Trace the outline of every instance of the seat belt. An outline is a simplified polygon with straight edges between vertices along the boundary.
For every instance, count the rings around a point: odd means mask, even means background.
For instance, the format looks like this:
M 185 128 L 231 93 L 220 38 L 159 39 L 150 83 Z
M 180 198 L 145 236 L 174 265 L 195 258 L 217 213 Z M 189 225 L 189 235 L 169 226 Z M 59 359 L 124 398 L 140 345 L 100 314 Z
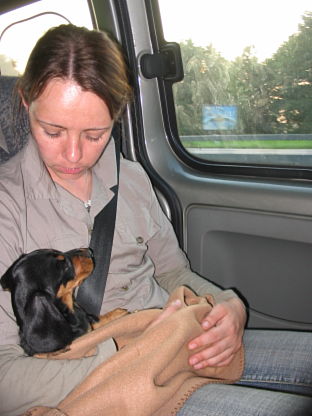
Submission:
M 93 252 L 95 260 L 95 267 L 92 274 L 83 282 L 78 291 L 76 299 L 77 303 L 89 314 L 99 316 L 103 299 L 110 262 L 112 246 L 114 234 L 116 216 L 119 182 L 120 157 L 119 138 L 119 131 L 115 130 L 120 127 L 117 125 L 112 135 L 115 143 L 116 162 L 117 172 L 117 185 L 111 188 L 114 193 L 113 197 L 109 202 L 95 217 L 89 246 Z

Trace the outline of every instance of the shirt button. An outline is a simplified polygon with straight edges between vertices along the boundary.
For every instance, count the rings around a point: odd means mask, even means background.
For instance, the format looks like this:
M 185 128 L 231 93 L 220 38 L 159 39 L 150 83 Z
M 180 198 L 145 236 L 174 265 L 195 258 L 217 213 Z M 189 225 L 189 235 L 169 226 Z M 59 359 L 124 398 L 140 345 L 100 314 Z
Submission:
M 140 236 L 136 238 L 136 240 L 138 244 L 142 244 L 144 241 L 143 237 Z

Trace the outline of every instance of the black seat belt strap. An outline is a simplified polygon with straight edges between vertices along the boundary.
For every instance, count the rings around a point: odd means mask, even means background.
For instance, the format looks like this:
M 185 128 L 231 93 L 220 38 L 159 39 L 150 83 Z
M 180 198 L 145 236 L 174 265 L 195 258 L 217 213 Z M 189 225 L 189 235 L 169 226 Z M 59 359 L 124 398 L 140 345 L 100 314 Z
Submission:
M 114 193 L 113 197 L 110 201 L 95 217 L 91 239 L 89 247 L 93 250 L 95 261 L 95 267 L 91 276 L 86 279 L 80 287 L 76 298 L 77 302 L 87 313 L 98 316 L 99 315 L 103 299 L 110 262 L 115 225 L 117 205 L 119 182 L 120 153 L 118 137 L 114 137 L 116 156 L 117 178 L 117 185 L 111 188 Z

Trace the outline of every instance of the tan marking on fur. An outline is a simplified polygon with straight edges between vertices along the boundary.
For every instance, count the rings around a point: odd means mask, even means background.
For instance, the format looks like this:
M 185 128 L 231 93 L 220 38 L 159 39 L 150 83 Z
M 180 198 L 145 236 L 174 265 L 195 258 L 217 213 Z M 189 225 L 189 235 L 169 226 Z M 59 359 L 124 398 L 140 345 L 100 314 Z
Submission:
M 66 286 L 62 285 L 60 287 L 58 291 L 56 296 L 59 298 L 61 298 L 62 301 L 72 312 L 73 308 L 73 296 L 72 291 L 69 284 L 71 282 L 68 282 Z
M 72 311 L 74 306 L 73 299 L 73 290 L 77 287 L 92 273 L 93 269 L 93 263 L 92 259 L 87 257 L 81 256 L 76 256 L 72 258 L 72 262 L 74 267 L 75 273 L 75 277 L 71 280 L 65 285 L 61 285 L 58 291 L 56 296 L 61 299 L 63 303 L 67 305 L 67 307 Z
M 119 308 L 117 308 L 99 317 L 99 321 L 97 322 L 92 323 L 92 329 L 95 329 L 103 326 L 114 320 L 126 315 L 130 313 L 125 309 Z
M 92 272 L 94 267 L 92 259 L 88 257 L 80 256 L 76 256 L 72 258 L 72 262 L 75 270 L 75 277 L 74 281 L 76 282 L 75 287 L 79 286 Z

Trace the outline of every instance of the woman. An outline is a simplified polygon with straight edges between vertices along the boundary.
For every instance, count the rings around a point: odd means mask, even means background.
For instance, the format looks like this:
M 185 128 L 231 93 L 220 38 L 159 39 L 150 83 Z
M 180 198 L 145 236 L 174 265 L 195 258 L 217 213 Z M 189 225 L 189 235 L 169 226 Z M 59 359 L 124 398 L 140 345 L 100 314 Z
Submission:
M 110 137 L 113 126 L 131 97 L 124 60 L 118 46 L 104 34 L 70 25 L 63 25 L 49 31 L 39 40 L 30 56 L 25 72 L 18 85 L 21 100 L 28 113 L 31 129 L 31 137 L 23 150 L 0 168 L 0 275 L 4 272 L 20 254 L 37 248 L 50 247 L 61 250 L 88 246 L 94 218 L 113 196 L 112 188 L 116 183 L 115 149 Z M 212 293 L 218 303 L 202 323 L 203 334 L 189 343 L 190 352 L 199 346 L 206 346 L 201 353 L 190 355 L 190 364 L 197 368 L 227 365 L 241 345 L 246 316 L 245 306 L 232 290 L 224 291 L 191 271 L 185 256 L 178 246 L 172 227 L 160 208 L 148 178 L 139 164 L 121 159 L 120 178 L 116 224 L 110 267 L 101 314 L 120 306 L 129 310 L 160 307 L 164 305 L 173 289 L 184 284 L 190 286 L 198 294 Z M 278 380 L 282 384 L 277 387 L 298 393 L 294 395 L 235 386 L 227 387 L 209 385 L 197 391 L 182 409 L 180 415 L 228 414 L 234 406 L 237 414 L 258 414 L 258 402 L 267 409 L 263 414 L 298 414 L 298 408 L 302 412 L 311 404 L 309 398 L 298 395 L 311 393 L 312 368 L 301 372 L 295 368 L 304 368 L 312 357 L 312 335 L 283 333 L 254 332 L 245 336 L 247 366 L 243 377 L 245 383 L 272 388 Z M 117 351 L 113 340 L 109 340 L 99 346 L 97 355 L 82 360 L 60 361 L 41 360 L 25 356 L 18 344 L 18 335 L 8 293 L 0 292 L 1 346 L 0 351 L 0 415 L 17 415 L 34 405 L 55 406 L 61 400 L 100 363 Z M 269 361 L 268 350 L 280 347 L 281 342 L 286 345 L 276 361 L 274 355 Z M 296 352 L 301 361 L 295 362 Z M 293 360 L 289 360 L 289 354 L 293 354 Z

